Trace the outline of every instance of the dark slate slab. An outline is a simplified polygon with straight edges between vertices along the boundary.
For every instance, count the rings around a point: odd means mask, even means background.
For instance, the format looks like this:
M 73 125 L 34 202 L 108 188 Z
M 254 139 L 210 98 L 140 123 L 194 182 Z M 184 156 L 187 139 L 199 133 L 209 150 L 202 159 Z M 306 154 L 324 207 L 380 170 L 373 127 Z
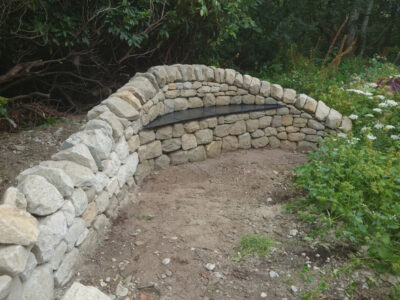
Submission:
M 174 112 L 166 114 L 157 118 L 144 127 L 144 129 L 151 129 L 173 124 L 178 123 L 184 122 L 204 119 L 214 117 L 222 116 L 232 114 L 237 114 L 258 111 L 262 111 L 276 109 L 281 108 L 286 106 L 279 104 L 266 104 L 262 105 L 248 104 L 241 104 L 237 105 L 215 106 L 195 108 Z

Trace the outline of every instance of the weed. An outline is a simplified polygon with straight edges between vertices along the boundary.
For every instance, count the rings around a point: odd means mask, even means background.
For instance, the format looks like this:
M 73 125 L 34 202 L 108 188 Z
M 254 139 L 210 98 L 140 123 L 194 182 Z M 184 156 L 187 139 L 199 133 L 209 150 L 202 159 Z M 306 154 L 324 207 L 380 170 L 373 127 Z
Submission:
M 240 261 L 245 258 L 249 256 L 256 256 L 263 258 L 267 256 L 270 252 L 273 244 L 271 240 L 268 237 L 260 235 L 250 234 L 242 237 L 239 249 L 238 256 L 233 258 L 234 261 Z
M 139 220 L 146 220 L 148 221 L 153 219 L 154 217 L 153 215 L 149 214 L 146 214 L 142 215 L 138 215 L 136 218 Z

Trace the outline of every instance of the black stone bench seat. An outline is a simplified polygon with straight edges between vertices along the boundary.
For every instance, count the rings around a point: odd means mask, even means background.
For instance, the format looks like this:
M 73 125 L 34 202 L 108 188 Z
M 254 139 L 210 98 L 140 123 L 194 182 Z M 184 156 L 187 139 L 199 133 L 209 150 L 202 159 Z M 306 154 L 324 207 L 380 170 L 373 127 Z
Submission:
M 145 126 L 144 125 L 144 129 L 151 129 L 182 122 L 192 121 L 215 117 L 233 114 L 262 111 L 282 108 L 286 106 L 279 104 L 265 104 L 261 105 L 251 104 L 239 104 L 237 105 L 214 106 L 195 108 L 169 113 L 159 117 Z

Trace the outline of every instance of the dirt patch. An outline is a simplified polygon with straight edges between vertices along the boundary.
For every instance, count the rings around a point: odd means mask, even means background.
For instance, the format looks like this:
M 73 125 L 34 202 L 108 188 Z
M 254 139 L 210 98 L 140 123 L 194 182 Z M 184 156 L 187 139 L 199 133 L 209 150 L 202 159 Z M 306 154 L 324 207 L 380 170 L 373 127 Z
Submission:
M 170 168 L 150 176 L 140 186 L 136 195 L 115 221 L 107 238 L 99 242 L 98 248 L 86 258 L 79 271 L 77 279 L 85 284 L 95 286 L 118 299 L 139 299 L 141 294 L 158 299 L 299 299 L 315 293 L 317 299 L 353 299 L 386 299 L 388 285 L 376 279 L 375 274 L 367 270 L 359 270 L 355 278 L 337 271 L 347 266 L 349 252 L 331 250 L 321 245 L 312 243 L 306 236 L 310 226 L 299 221 L 297 215 L 282 212 L 283 205 L 296 196 L 291 183 L 292 169 L 306 161 L 305 155 L 278 150 L 262 149 L 224 154 L 219 158 Z M 238 246 L 242 237 L 249 234 L 266 235 L 273 243 L 273 250 L 266 258 L 250 257 L 246 259 L 239 259 Z
M 22 171 L 37 164 L 42 161 L 50 159 L 51 155 L 57 152 L 59 145 L 73 133 L 78 131 L 82 125 L 86 115 L 80 115 L 78 116 L 70 116 L 67 118 L 58 120 L 55 124 L 36 128 L 15 133 L 0 133 L 0 197 L 8 187 L 17 184 L 15 177 Z

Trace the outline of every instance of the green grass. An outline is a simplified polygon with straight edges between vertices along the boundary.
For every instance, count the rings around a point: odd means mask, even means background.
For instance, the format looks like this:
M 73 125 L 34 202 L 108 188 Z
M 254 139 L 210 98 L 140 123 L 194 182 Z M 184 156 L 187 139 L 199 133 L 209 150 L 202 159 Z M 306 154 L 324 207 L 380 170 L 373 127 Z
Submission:
M 273 243 L 268 237 L 262 235 L 250 234 L 242 237 L 239 248 L 238 256 L 234 258 L 234 261 L 240 261 L 250 256 L 257 256 L 261 258 L 265 257 L 270 253 Z
M 148 220 L 148 221 L 153 219 L 154 217 L 153 215 L 149 214 L 146 214 L 142 215 L 138 215 L 136 218 L 139 220 Z

